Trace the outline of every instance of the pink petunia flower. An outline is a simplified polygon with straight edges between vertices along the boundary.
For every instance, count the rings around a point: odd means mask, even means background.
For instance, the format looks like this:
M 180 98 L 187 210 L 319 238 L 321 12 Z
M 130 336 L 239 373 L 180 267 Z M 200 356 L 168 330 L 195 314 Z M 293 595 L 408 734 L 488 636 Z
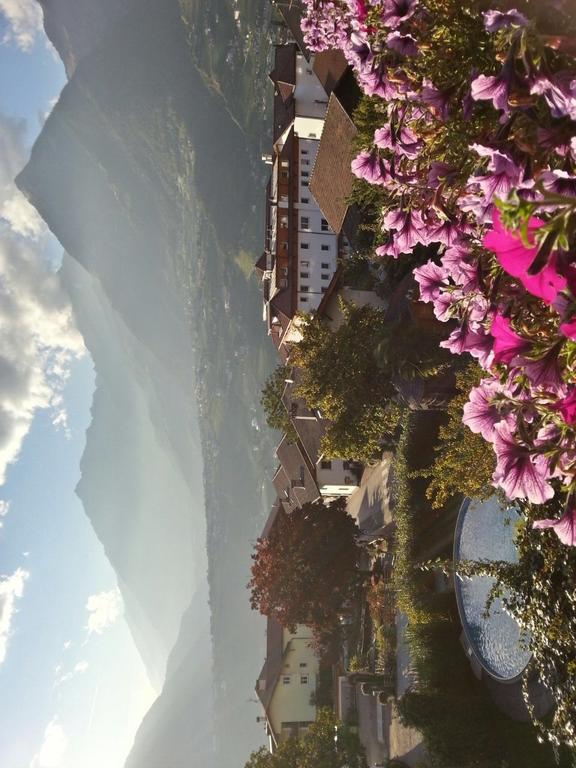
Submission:
M 566 322 L 560 324 L 560 329 L 561 333 L 567 338 L 571 340 L 576 341 L 576 318 Z
M 351 166 L 352 173 L 359 178 L 367 181 L 372 184 L 384 184 L 389 177 L 389 171 L 385 162 L 379 156 L 377 152 L 369 152 L 363 151 L 352 161 Z
M 510 275 L 518 279 L 529 293 L 540 298 L 549 305 L 553 305 L 559 293 L 567 288 L 567 279 L 556 271 L 556 255 L 552 254 L 543 269 L 534 276 L 527 273 L 537 254 L 537 245 L 526 247 L 519 234 L 505 229 L 502 223 L 499 212 L 495 209 L 493 217 L 493 229 L 485 235 L 483 243 L 486 248 L 494 252 L 502 268 Z M 542 220 L 532 217 L 529 223 L 529 237 L 533 242 L 533 232 L 544 224 Z
M 556 403 L 554 407 L 560 412 L 566 424 L 572 426 L 576 425 L 576 387 L 572 387 L 567 395 Z
M 492 442 L 495 434 L 495 426 L 501 419 L 498 409 L 494 404 L 494 396 L 500 389 L 497 379 L 486 379 L 470 391 L 469 400 L 464 406 L 462 422 L 473 432 L 479 434 L 487 441 Z
M 413 274 L 420 287 L 420 300 L 426 303 L 435 301 L 440 294 L 442 288 L 446 288 L 448 274 L 446 269 L 430 260 L 425 264 L 415 269 Z
M 531 346 L 529 342 L 521 337 L 515 332 L 512 329 L 510 320 L 497 313 L 492 323 L 490 332 L 494 340 L 493 349 L 495 363 L 503 363 L 509 365 L 513 362 L 518 360 L 523 355 L 529 351 Z
M 532 455 L 527 447 L 519 443 L 506 421 L 501 421 L 494 427 L 494 448 L 497 458 L 497 464 L 493 477 L 494 484 L 503 489 L 509 499 L 524 498 L 535 504 L 542 504 L 554 496 L 554 491 L 549 482 L 550 474 L 550 463 L 542 454 Z
M 552 529 L 562 543 L 568 546 L 576 546 L 576 510 L 574 505 L 570 505 L 565 511 L 562 517 L 558 519 L 545 519 L 534 521 L 533 528 L 539 530 L 548 529 Z

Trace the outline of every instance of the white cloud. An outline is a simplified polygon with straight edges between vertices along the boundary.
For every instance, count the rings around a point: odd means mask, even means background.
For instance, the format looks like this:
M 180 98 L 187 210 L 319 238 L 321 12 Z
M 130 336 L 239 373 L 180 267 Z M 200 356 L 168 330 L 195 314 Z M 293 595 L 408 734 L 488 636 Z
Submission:
M 15 185 L 14 180 L 26 162 L 27 154 L 25 143 L 25 136 L 26 124 L 24 120 L 17 120 L 0 113 L 0 218 L 6 222 L 11 231 L 18 235 L 34 239 L 38 239 L 46 230 L 41 218 L 33 207 Z M 0 11 L 3 4 L 7 0 L 0 0 Z
M 84 660 L 75 664 L 73 668 L 64 675 L 60 675 L 62 668 L 60 664 L 55 671 L 57 678 L 54 684 L 55 689 L 60 686 L 78 676 L 83 675 L 89 668 L 89 663 Z
M 16 612 L 16 606 L 18 599 L 23 596 L 25 582 L 29 577 L 29 573 L 19 568 L 10 576 L 4 576 L 0 577 L 0 664 L 3 663 L 6 657 L 13 619 Z
M 44 739 L 39 752 L 35 755 L 30 764 L 30 768 L 59 768 L 62 764 L 63 760 L 68 748 L 68 739 L 64 730 L 56 718 L 47 725 L 44 735 Z
M 43 226 L 36 212 L 20 194 L 12 181 L 25 161 L 23 123 L 0 115 L 0 216 L 4 216 L 4 225 L 0 227 L 0 486 L 4 483 L 7 467 L 17 459 L 23 441 L 38 409 L 51 409 L 54 426 L 66 429 L 66 417 L 62 399 L 62 392 L 73 360 L 82 357 L 85 352 L 83 341 L 75 326 L 69 302 L 62 289 L 57 275 L 49 271 L 41 255 Z
M 113 625 L 122 613 L 123 607 L 120 591 L 117 587 L 116 589 L 110 591 L 97 594 L 90 596 L 86 604 L 86 609 L 89 614 L 87 627 L 89 635 L 96 633 L 101 634 L 108 628 Z
M 36 0 L 0 0 L 0 11 L 4 16 L 8 25 L 8 29 L 3 38 L 2 43 L 15 43 L 22 51 L 29 51 L 33 46 L 37 36 L 43 28 L 41 7 Z
M 10 501 L 0 500 L 0 530 L 3 526 L 3 523 L 2 518 L 6 516 L 8 513 L 10 506 Z

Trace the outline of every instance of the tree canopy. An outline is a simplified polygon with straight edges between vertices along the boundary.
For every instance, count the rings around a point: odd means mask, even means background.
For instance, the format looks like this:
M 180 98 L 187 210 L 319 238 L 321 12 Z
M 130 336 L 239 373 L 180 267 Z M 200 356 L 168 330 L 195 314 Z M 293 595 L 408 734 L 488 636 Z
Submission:
M 273 755 L 264 748 L 252 753 L 244 768 L 341 768 L 346 765 L 350 768 L 366 768 L 367 764 L 364 751 L 357 735 L 351 732 L 349 728 L 338 722 L 332 710 L 325 708 L 318 711 L 316 720 L 301 739 L 291 738 L 281 743 Z M 334 738 L 336 732 L 338 737 L 335 742 Z
M 253 555 L 252 576 L 250 583 L 252 608 L 277 619 L 281 625 L 293 631 L 298 624 L 304 624 L 312 629 L 317 639 L 331 632 L 338 624 L 338 612 L 357 584 L 360 549 L 356 542 L 358 530 L 355 522 L 346 512 L 344 499 L 339 499 L 327 506 L 321 501 L 306 504 L 290 513 L 280 512 L 272 530 L 267 538 L 258 539 Z
M 260 402 L 264 410 L 267 424 L 270 428 L 278 430 L 287 435 L 290 440 L 294 440 L 297 437 L 295 431 L 285 407 L 282 398 L 286 385 L 286 380 L 289 376 L 291 370 L 289 366 L 279 365 L 268 377 L 262 390 L 262 394 Z

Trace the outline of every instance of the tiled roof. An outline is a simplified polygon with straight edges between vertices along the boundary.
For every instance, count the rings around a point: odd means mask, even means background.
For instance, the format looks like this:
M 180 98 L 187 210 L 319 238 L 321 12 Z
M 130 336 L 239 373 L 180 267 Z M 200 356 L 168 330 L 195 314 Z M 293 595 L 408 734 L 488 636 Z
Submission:
M 290 442 L 285 435 L 276 451 L 277 457 L 286 478 L 284 488 L 290 484 L 290 496 L 295 498 L 301 506 L 306 503 L 319 499 L 320 493 L 313 474 L 314 468 L 310 463 L 300 442 Z
M 350 117 L 334 93 L 330 97 L 323 131 L 309 187 L 323 214 L 333 231 L 339 234 L 342 229 L 349 206 L 347 201 L 352 191 L 354 179 L 350 166 L 355 153 L 354 146 L 357 130 Z
M 283 653 L 283 631 L 282 627 L 276 619 L 267 616 L 266 658 L 265 662 L 260 673 L 256 687 L 257 694 L 265 710 L 269 707 L 277 681 L 282 669 Z M 262 681 L 263 685 L 259 682 Z
M 349 65 L 342 51 L 338 49 L 332 49 L 316 53 L 314 59 L 313 70 L 328 95 L 332 93 L 340 81 L 347 70 Z
M 300 50 L 308 61 L 310 58 L 310 53 L 304 41 L 304 36 L 300 24 L 303 13 L 303 3 L 299 0 L 272 0 L 272 4 L 276 7 L 297 44 Z

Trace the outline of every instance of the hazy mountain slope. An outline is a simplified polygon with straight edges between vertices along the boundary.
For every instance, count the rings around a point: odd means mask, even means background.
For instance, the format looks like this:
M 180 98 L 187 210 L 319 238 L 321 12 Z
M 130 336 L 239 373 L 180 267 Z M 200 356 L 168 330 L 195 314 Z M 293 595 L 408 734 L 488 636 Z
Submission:
M 209 618 L 207 590 L 203 590 L 195 595 L 193 602 L 184 615 L 177 643 L 170 658 L 163 692 L 146 715 L 136 735 L 134 746 L 126 762 L 126 768 L 189 768 L 193 765 L 209 768 L 214 765 L 214 733 L 213 700 L 208 626 Z
M 61 271 L 62 281 L 71 298 L 78 324 L 93 359 L 96 370 L 96 385 L 86 449 L 81 464 L 82 477 L 76 490 L 116 572 L 124 600 L 127 620 L 152 680 L 160 691 L 167 660 L 178 635 L 182 614 L 187 608 L 194 592 L 205 582 L 206 558 L 204 549 L 205 527 L 199 436 L 194 402 L 180 380 L 160 363 L 141 342 L 136 339 L 110 305 L 99 283 L 72 259 L 66 255 Z
M 156 461 L 140 445 L 154 442 L 164 477 L 190 477 L 200 504 L 205 489 L 214 668 L 218 768 L 234 766 L 264 739 L 256 720 L 258 706 L 248 703 L 261 662 L 264 643 L 263 625 L 249 608 L 246 590 L 252 544 L 260 530 L 269 501 L 264 478 L 274 462 L 272 436 L 252 424 L 264 424 L 258 404 L 260 386 L 274 359 L 261 319 L 261 300 L 256 283 L 247 279 L 247 267 L 256 260 L 263 230 L 261 144 L 245 127 L 266 124 L 262 93 L 266 88 L 265 32 L 245 39 L 245 29 L 263 14 L 261 0 L 243 0 L 242 32 L 232 23 L 232 1 L 189 2 L 185 14 L 176 0 L 142 0 L 124 20 L 113 24 L 92 52 L 81 61 L 42 133 L 18 182 L 69 252 L 94 278 L 91 290 L 107 302 L 126 327 L 114 345 L 117 357 L 107 354 L 103 324 L 93 327 L 90 343 L 98 374 L 98 387 L 79 491 L 119 577 L 133 633 L 153 675 L 161 668 L 167 639 L 176 635 L 175 615 L 189 604 L 184 598 L 199 557 L 173 549 L 171 535 L 152 535 L 160 515 L 163 531 L 174 527 L 187 547 L 187 527 L 178 514 L 159 515 L 161 498 L 148 490 L 154 504 L 139 495 L 139 474 L 155 472 Z M 130 542 L 141 526 L 147 538 L 147 561 L 165 584 L 161 563 L 166 565 L 169 604 L 181 559 L 187 569 L 166 617 L 159 618 L 153 574 L 140 574 L 145 558 Z M 196 482 L 199 464 L 185 444 L 195 439 L 183 406 L 176 381 L 190 399 L 199 398 L 205 485 Z M 138 737 L 132 759 L 136 765 L 154 751 L 154 717 Z M 179 712 L 181 692 L 167 683 L 158 706 L 168 719 L 171 702 Z M 202 59 L 206 39 L 218 46 L 221 29 L 226 55 Z M 84 327 L 90 327 L 91 305 L 79 292 L 77 302 Z M 202 528 L 192 507 L 190 526 L 193 549 Z M 181 723 L 184 739 L 191 725 L 175 718 L 174 741 Z M 164 732 L 159 725 L 157 747 L 161 755 Z M 124 478 L 117 468 L 133 458 Z M 210 16 L 210 33 L 197 20 Z M 119 335 L 116 320 L 105 333 Z M 225 48 L 234 35 L 232 52 Z
M 78 62 L 96 47 L 111 25 L 124 15 L 138 0 L 76 0 L 72 3 L 68 0 L 37 0 L 43 8 L 45 31 L 61 57 L 69 77 L 73 74 Z

